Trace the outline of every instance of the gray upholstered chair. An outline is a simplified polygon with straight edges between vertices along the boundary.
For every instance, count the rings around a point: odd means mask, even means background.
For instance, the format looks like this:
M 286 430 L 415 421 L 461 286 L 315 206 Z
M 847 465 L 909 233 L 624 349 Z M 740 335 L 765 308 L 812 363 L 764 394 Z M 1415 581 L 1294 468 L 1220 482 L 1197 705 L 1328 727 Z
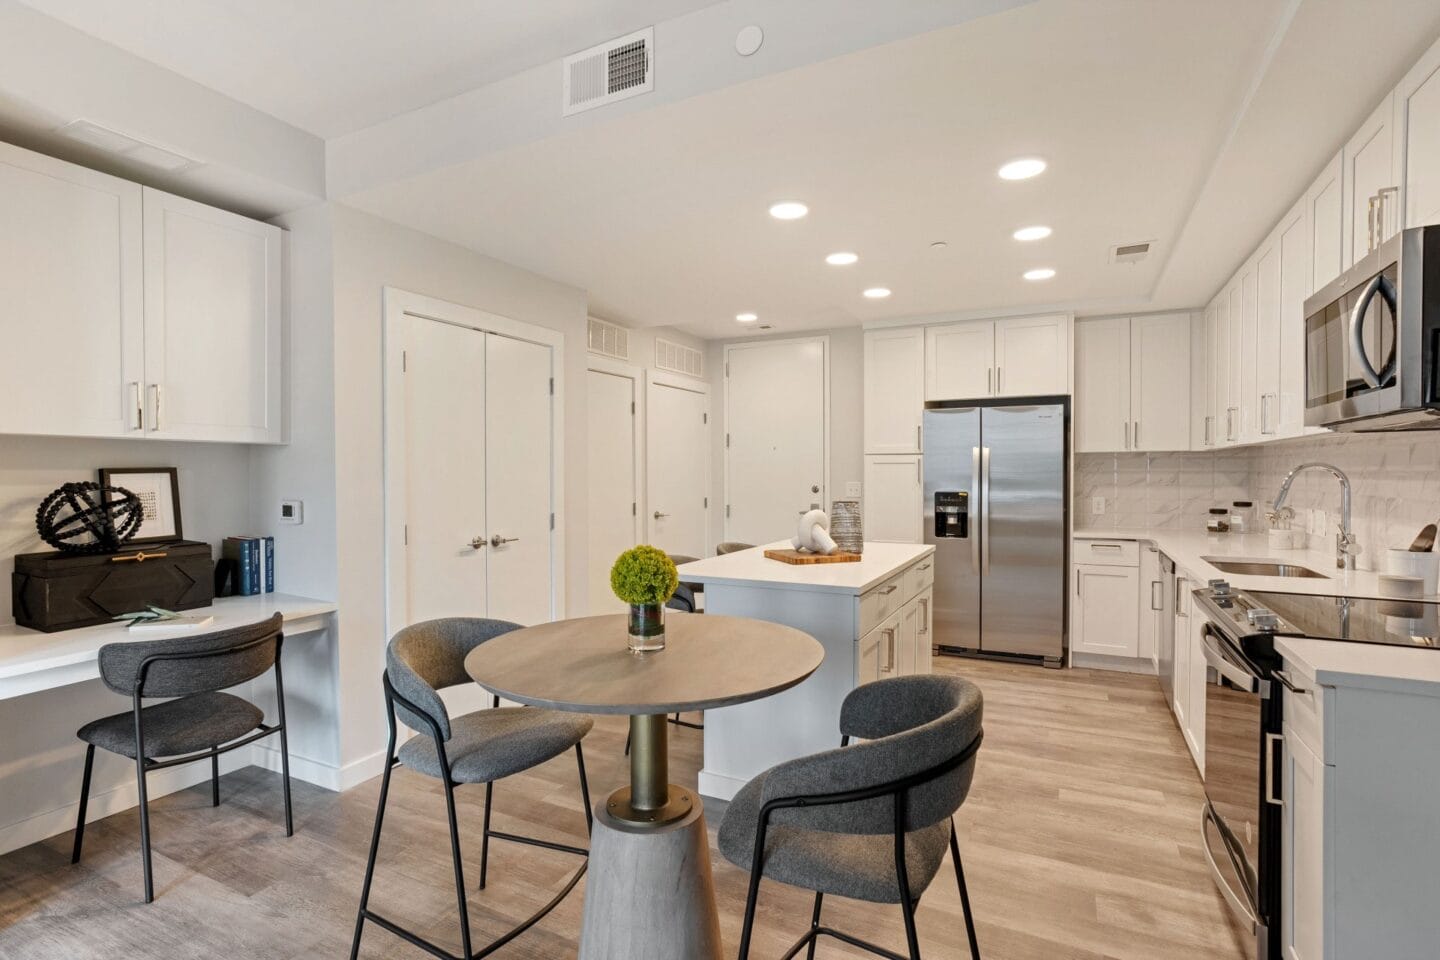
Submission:
M 574 748 L 587 828 L 593 820 L 581 742 L 593 726 L 593 721 L 581 715 L 527 707 L 500 707 L 497 695 L 490 708 L 452 718 L 438 694 L 441 689 L 471 682 L 463 665 L 467 653 L 492 638 L 519 628 L 518 624 L 490 619 L 450 618 L 423 622 L 401 629 L 389 643 L 383 680 L 389 726 L 387 755 L 351 952 L 352 960 L 357 958 L 364 924 L 367 919 L 438 957 L 451 954 L 369 909 L 368 903 L 392 771 L 397 762 L 442 782 L 445 791 L 464 960 L 485 958 L 530 928 L 562 901 L 585 873 L 589 851 L 575 846 L 490 829 L 494 781 L 533 768 Z M 586 858 L 559 893 L 533 915 L 477 952 L 472 949 L 454 793 L 456 785 L 486 784 L 479 889 L 486 887 L 489 840 L 494 838 L 570 853 Z M 419 733 L 397 749 L 397 718 Z
M 218 755 L 272 735 L 280 736 L 286 836 L 293 835 L 281 654 L 283 618 L 277 613 L 266 621 L 202 635 L 106 644 L 97 652 L 101 681 L 111 690 L 132 699 L 132 709 L 88 723 L 76 735 L 88 744 L 71 863 L 80 862 L 94 754 L 97 747 L 132 759 L 136 762 L 145 903 L 154 899 L 146 776 L 149 772 L 210 758 L 213 806 L 220 805 Z M 261 708 L 224 690 L 256 678 L 274 669 L 278 721 L 266 726 Z M 162 703 L 144 707 L 143 699 L 171 697 Z
M 756 545 L 747 543 L 735 541 L 726 541 L 719 543 L 716 549 L 717 555 L 720 556 L 753 548 Z
M 968 793 L 982 736 L 982 696 L 976 685 L 954 676 L 920 675 L 881 680 L 857 688 L 844 699 L 840 720 L 842 748 L 780 764 L 752 779 L 732 800 L 718 831 L 718 846 L 725 858 L 752 871 L 739 955 L 747 960 L 761 875 L 816 892 L 811 927 L 785 956 L 792 957 L 808 944 L 807 956 L 813 960 L 817 938 L 826 935 L 893 960 L 905 960 L 900 954 L 820 924 L 822 898 L 827 893 L 860 900 L 902 905 L 910 960 L 920 960 L 914 910 L 942 864 L 947 845 L 953 859 L 972 957 L 980 958 L 952 817 Z M 848 746 L 851 737 L 866 741 Z

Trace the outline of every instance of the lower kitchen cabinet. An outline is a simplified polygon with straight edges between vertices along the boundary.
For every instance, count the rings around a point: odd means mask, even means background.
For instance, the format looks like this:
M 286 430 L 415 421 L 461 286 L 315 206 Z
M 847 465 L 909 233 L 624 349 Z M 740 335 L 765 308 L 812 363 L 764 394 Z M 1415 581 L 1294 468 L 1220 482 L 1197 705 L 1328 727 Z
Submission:
M 879 679 L 932 672 L 932 589 L 926 588 L 858 641 L 856 676 L 856 685 Z
M 1288 722 L 1284 727 L 1285 760 L 1282 778 L 1284 805 L 1282 817 L 1282 890 L 1281 949 L 1286 960 L 1320 960 L 1325 956 L 1323 929 L 1324 905 L 1324 764 L 1315 752 Z
M 1076 653 L 1135 658 L 1139 655 L 1139 609 L 1138 605 L 1140 577 L 1138 567 L 1094 564 L 1076 564 L 1075 569 L 1075 593 L 1072 604 L 1071 652 Z
M 865 467 L 863 507 L 864 537 L 868 541 L 919 543 L 923 540 L 922 522 L 923 458 L 918 455 L 871 455 L 865 457 Z

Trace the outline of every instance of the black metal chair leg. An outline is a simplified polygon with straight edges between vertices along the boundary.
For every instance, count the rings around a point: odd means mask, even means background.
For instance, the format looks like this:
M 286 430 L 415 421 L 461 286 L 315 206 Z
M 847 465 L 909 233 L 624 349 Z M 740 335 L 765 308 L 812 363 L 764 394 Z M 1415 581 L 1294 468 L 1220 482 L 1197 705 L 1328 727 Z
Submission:
M 480 874 L 479 889 L 483 891 L 486 887 L 488 864 L 488 849 L 491 832 L 490 828 L 493 796 L 493 782 L 486 783 L 482 838 L 482 849 L 480 863 Z
M 284 804 L 286 837 L 293 836 L 293 818 L 288 750 L 288 725 L 286 721 L 285 701 L 280 649 L 277 645 L 274 667 L 276 686 L 277 712 L 281 752 L 283 800 Z M 393 754 L 393 742 L 391 748 Z
M 593 835 L 593 811 L 588 786 L 588 782 L 581 743 L 576 743 L 576 750 L 577 766 L 587 827 L 587 836 Z
M 454 792 L 454 784 L 448 777 L 448 765 L 446 765 L 445 789 L 456 887 L 457 901 L 461 930 L 463 957 L 467 960 L 473 956 L 466 893 L 463 880 L 463 870 Z
M 352 960 L 357 959 L 374 872 L 379 842 L 393 767 L 394 751 L 394 737 L 392 733 L 383 775 L 376 816 L 367 862 L 366 874 L 364 879 L 350 956 Z
M 818 936 L 817 932 L 819 927 L 822 907 L 823 893 L 817 891 L 812 918 L 811 936 L 807 951 L 807 960 L 814 960 Z
M 87 811 L 95 748 L 93 744 L 87 745 L 86 758 L 82 780 L 82 784 L 72 856 L 72 864 L 76 864 L 80 861 Z
M 757 905 L 761 870 L 752 868 L 750 879 L 742 931 L 737 960 L 748 960 L 750 943 L 752 937 L 754 918 Z
M 966 882 L 964 877 L 962 863 L 955 828 L 952 820 L 952 830 L 950 840 L 950 848 L 955 869 L 957 883 L 967 930 L 970 951 L 972 960 L 980 960 L 980 955 Z
M 894 847 L 895 865 L 901 904 L 904 919 L 910 960 L 920 960 L 920 952 L 914 914 L 915 908 L 915 899 L 912 895 L 908 875 L 906 855 L 906 826 L 907 795 L 903 791 L 895 794 L 894 801 Z
M 147 795 L 145 761 L 142 753 L 136 757 L 139 805 L 140 831 L 144 888 L 144 903 L 150 903 L 154 901 L 152 863 Z
M 211 779 L 212 783 L 212 807 L 218 807 L 220 803 L 219 774 L 218 763 L 218 753 L 213 753 L 211 759 L 212 775 Z M 212 750 L 217 749 L 213 745 Z

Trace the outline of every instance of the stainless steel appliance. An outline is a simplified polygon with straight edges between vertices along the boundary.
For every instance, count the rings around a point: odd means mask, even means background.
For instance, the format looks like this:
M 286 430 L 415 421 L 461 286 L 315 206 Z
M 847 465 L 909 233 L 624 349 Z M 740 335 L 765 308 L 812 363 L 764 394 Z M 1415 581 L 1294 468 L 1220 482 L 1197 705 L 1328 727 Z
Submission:
M 924 416 L 924 540 L 936 547 L 933 626 L 936 646 L 942 652 L 1023 657 L 1059 667 L 1065 649 L 1067 492 L 1066 447 L 1067 401 L 1032 401 L 984 406 L 966 402 L 928 402 Z
M 1317 639 L 1435 648 L 1440 641 L 1440 603 L 1234 591 L 1221 581 L 1215 581 L 1193 594 L 1207 618 L 1202 644 L 1208 673 L 1205 706 L 1205 788 L 1207 800 L 1202 812 L 1203 846 L 1215 881 L 1237 918 L 1254 935 L 1252 956 L 1258 960 L 1280 959 L 1283 762 L 1283 687 L 1296 689 L 1273 645 L 1275 636 L 1302 636 Z
M 1167 703 L 1174 702 L 1173 675 L 1177 627 L 1175 618 L 1180 605 L 1176 594 L 1177 576 L 1174 561 L 1162 552 L 1159 556 L 1160 580 L 1152 588 L 1152 608 L 1157 610 L 1159 615 L 1157 637 L 1157 670 L 1159 681 Z M 1159 607 L 1155 607 L 1155 595 L 1157 588 L 1161 598 Z
M 1401 231 L 1305 301 L 1306 424 L 1356 432 L 1440 428 L 1440 225 Z

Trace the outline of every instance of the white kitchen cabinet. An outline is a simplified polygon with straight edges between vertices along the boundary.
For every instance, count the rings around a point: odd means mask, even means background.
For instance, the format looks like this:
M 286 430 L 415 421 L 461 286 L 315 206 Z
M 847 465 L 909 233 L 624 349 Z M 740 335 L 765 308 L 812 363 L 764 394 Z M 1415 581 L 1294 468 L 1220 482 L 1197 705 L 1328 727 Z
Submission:
M 933 621 L 933 588 L 927 587 L 910 602 L 919 608 L 916 623 L 916 635 L 914 639 L 914 660 L 911 672 L 917 674 L 928 674 L 933 672 L 933 652 L 934 648 Z
M 1220 414 L 1221 395 L 1219 369 L 1221 365 L 1219 328 L 1222 297 L 1217 297 L 1205 311 L 1205 364 L 1204 387 L 1204 427 L 1203 434 L 1205 447 L 1214 447 L 1220 442 L 1222 418 Z
M 1163 594 L 1164 584 L 1161 578 L 1159 552 L 1154 545 L 1143 545 L 1140 554 L 1139 578 L 1140 590 L 1140 601 L 1138 611 L 1138 627 L 1137 656 L 1141 659 L 1148 660 L 1155 665 L 1160 624 L 1159 618 L 1165 607 Z
M 932 672 L 932 644 L 931 625 L 932 590 L 926 588 L 877 625 L 858 642 L 856 684 L 879 679 Z
M 1396 174 L 1394 180 L 1402 186 L 1403 223 L 1398 225 L 1406 228 L 1440 223 L 1440 42 L 1436 42 L 1410 70 L 1394 92 L 1394 117 Z
M 921 431 L 924 402 L 924 384 L 925 330 L 918 328 L 867 330 L 864 337 L 864 453 L 874 454 L 920 453 L 922 449 Z
M 925 400 L 966 399 L 982 399 L 994 396 L 995 337 L 993 321 L 973 321 L 964 323 L 927 327 L 925 333 Z
M 1225 302 L 1219 314 L 1218 397 L 1222 403 L 1220 420 L 1222 428 L 1221 439 L 1223 445 L 1232 445 L 1240 440 L 1240 335 L 1242 308 L 1242 286 L 1238 274 L 1228 286 L 1224 295 Z
M 1239 365 L 1238 398 L 1235 404 L 1239 407 L 1237 431 L 1241 442 L 1252 442 L 1259 439 L 1258 427 L 1259 415 L 1257 367 L 1258 332 L 1257 261 L 1253 256 L 1241 270 L 1239 281 L 1241 309 L 1239 324 L 1239 347 L 1237 360 Z
M 1131 383 L 1130 319 L 1122 317 L 1080 321 L 1075 324 L 1075 397 L 1073 414 L 1075 451 L 1079 453 L 1125 451 L 1129 445 L 1129 423 L 1131 415 Z
M 0 351 L 0 379 L 8 396 L 0 408 L 0 433 L 105 437 L 138 436 L 143 367 L 142 203 L 140 186 L 0 142 L 0 287 L 6 294 L 5 349 Z
M 1364 257 L 1399 228 L 1401 210 L 1398 181 L 1395 177 L 1393 95 L 1386 97 L 1343 148 L 1343 188 L 1346 210 L 1342 225 L 1344 232 L 1342 269 L 1347 268 Z
M 1189 675 L 1191 667 L 1191 617 L 1194 607 L 1191 581 L 1185 573 L 1177 569 L 1176 578 L 1175 636 L 1171 680 L 1171 707 L 1182 735 L 1187 730 L 1190 698 Z
M 877 626 L 857 641 L 856 671 L 854 682 L 856 686 L 880 679 L 883 654 L 881 649 L 887 646 L 889 633 L 893 629 L 892 622 L 888 621 Z
M 1129 318 L 1113 318 L 1079 321 L 1075 326 L 1075 440 L 1077 452 L 1100 452 L 1188 450 L 1190 446 L 1190 317 L 1186 313 Z
M 1287 722 L 1284 726 L 1284 744 L 1282 834 L 1281 948 L 1284 960 L 1324 960 L 1325 872 L 1324 799 L 1325 777 L 1324 765 L 1317 753 Z
M 1290 212 L 1275 231 L 1279 276 L 1276 288 L 1278 299 L 1277 312 L 1278 334 L 1276 341 L 1278 376 L 1273 382 L 1276 386 L 1276 394 L 1262 412 L 1268 414 L 1266 437 L 1295 437 L 1304 433 L 1306 340 L 1304 303 L 1311 292 L 1309 286 L 1311 274 L 1310 227 L 1303 199 Z
M 922 520 L 922 457 L 918 455 L 867 455 L 865 459 L 863 508 L 865 540 L 917 543 L 923 541 Z
M 1307 192 L 1305 202 L 1311 240 L 1311 282 L 1306 295 L 1312 294 L 1339 276 L 1345 265 L 1344 247 L 1345 243 L 1343 188 L 1343 174 L 1344 160 L 1342 151 L 1327 164 Z
M 1068 317 L 1063 315 L 995 320 L 995 395 L 999 397 L 1062 395 L 1070 393 L 1069 326 Z
M 917 650 L 922 639 L 921 632 L 922 609 L 918 597 L 907 603 L 900 613 L 900 620 L 896 672 L 900 675 L 914 675 L 917 671 Z
M 1211 442 L 1209 405 L 1210 391 L 1208 377 L 1209 355 L 1207 342 L 1213 307 L 1206 307 L 1204 311 L 1191 317 L 1190 354 L 1190 383 L 1191 387 L 1190 420 L 1191 450 L 1201 450 L 1209 447 Z
M 146 431 L 157 438 L 243 442 L 278 442 L 281 438 L 281 235 L 279 228 L 148 188 L 144 190 L 145 242 L 145 362 L 147 389 Z
M 1104 564 L 1075 564 L 1075 594 L 1072 602 L 1071 653 L 1102 655 L 1114 657 L 1135 658 L 1139 655 L 1139 567 Z
M 1188 634 L 1176 637 L 1177 649 L 1182 643 L 1186 646 L 1187 666 L 1185 680 L 1186 715 L 1182 731 L 1197 768 L 1203 778 L 1205 770 L 1205 739 L 1206 687 L 1211 673 L 1203 652 L 1203 632 L 1207 621 L 1202 610 L 1195 603 L 1191 592 L 1200 582 L 1188 577 L 1185 585 Z

